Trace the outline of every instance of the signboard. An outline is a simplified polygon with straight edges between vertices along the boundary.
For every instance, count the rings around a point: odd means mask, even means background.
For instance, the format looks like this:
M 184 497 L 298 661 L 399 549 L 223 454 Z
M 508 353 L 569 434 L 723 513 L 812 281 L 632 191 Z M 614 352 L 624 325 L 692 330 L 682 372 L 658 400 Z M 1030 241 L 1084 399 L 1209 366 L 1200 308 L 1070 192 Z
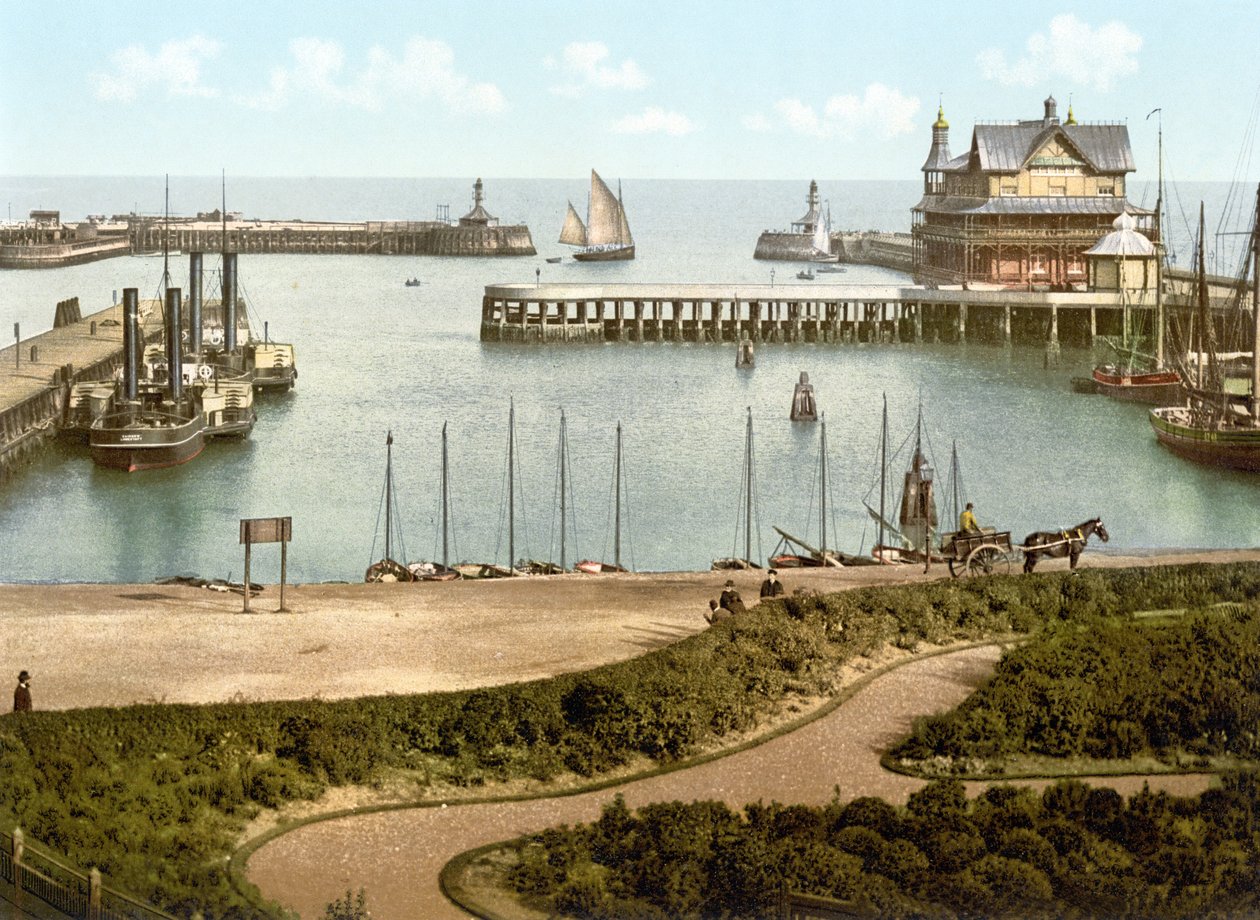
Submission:
M 276 518 L 240 519 L 240 544 L 276 542 L 289 542 L 291 538 L 291 517 L 274 517 Z

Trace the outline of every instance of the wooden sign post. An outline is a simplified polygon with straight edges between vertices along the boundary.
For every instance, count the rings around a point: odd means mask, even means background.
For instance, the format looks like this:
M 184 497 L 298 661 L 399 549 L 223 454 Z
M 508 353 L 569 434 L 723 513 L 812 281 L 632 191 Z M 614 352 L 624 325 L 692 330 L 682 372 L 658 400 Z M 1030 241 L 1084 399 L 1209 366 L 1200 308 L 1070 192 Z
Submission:
M 274 517 L 276 518 L 240 519 L 240 543 L 245 546 L 244 611 L 249 613 L 251 548 L 253 543 L 281 542 L 280 612 L 284 612 L 284 590 L 286 578 L 287 552 L 287 544 L 291 538 L 291 517 Z

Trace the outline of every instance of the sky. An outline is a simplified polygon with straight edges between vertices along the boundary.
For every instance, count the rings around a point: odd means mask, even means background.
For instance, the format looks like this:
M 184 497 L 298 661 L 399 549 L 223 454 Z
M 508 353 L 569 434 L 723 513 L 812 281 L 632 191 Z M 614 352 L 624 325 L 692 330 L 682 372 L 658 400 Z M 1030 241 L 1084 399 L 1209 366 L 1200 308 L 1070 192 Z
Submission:
M 674 179 L 917 179 L 939 105 L 944 106 L 954 155 L 965 149 L 975 121 L 1040 118 L 1044 98 L 1055 95 L 1063 117 L 1070 102 L 1078 121 L 1127 122 L 1140 174 L 1154 178 L 1157 124 L 1162 117 L 1167 165 L 1177 181 L 1249 179 L 1250 163 L 1242 158 L 1260 86 L 1260 4 L 1249 2 L 1108 2 L 1029 4 L 1003 2 L 755 2 L 484 0 L 176 2 L 0 0 L 0 175 L 207 175 L 556 178 L 580 176 L 594 166 L 606 177 Z

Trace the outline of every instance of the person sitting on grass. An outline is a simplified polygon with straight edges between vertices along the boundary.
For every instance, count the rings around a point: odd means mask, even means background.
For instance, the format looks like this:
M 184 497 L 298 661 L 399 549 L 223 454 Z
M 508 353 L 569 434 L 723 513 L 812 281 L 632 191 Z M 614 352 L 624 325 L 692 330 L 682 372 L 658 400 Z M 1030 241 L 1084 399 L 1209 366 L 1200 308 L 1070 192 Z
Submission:
M 726 608 L 719 606 L 718 601 L 711 599 L 709 602 L 709 611 L 705 613 L 705 619 L 711 626 L 732 616 L 731 611 Z

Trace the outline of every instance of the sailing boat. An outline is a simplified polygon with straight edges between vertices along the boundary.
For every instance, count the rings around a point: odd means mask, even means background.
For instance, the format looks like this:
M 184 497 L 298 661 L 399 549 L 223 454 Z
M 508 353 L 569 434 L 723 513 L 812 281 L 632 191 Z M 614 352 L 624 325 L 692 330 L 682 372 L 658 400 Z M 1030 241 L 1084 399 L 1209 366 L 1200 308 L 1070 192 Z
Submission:
M 587 220 L 585 225 L 569 201 L 565 220 L 559 239 L 560 244 L 580 247 L 573 252 L 574 259 L 580 261 L 608 261 L 631 260 L 635 258 L 635 247 L 621 199 L 620 188 L 616 197 L 592 168 Z
M 752 522 L 754 504 L 755 482 L 752 415 L 750 406 L 747 413 L 745 448 L 741 492 L 743 503 L 737 515 L 734 541 L 738 543 L 741 518 L 744 523 L 744 553 L 742 557 L 736 556 L 734 546 L 731 557 L 724 557 L 714 560 L 711 566 L 711 570 L 754 569 L 762 568 L 752 558 L 751 548 L 753 527 Z
M 395 519 L 397 510 L 392 478 L 392 430 L 386 435 L 387 459 L 383 500 L 385 522 L 384 543 L 384 554 L 381 559 L 370 564 L 365 573 L 365 583 L 398 582 L 411 582 L 417 580 L 408 567 L 393 558 L 394 537 L 396 530 L 400 549 L 402 544 L 401 525 Z
M 623 483 L 622 478 L 622 427 L 619 420 L 616 429 L 614 464 L 614 558 L 612 563 L 590 560 L 580 560 L 574 568 L 579 571 L 591 574 L 625 573 L 629 571 L 621 565 L 621 536 Z
M 557 469 L 559 501 L 558 507 L 559 519 L 559 562 L 530 560 L 523 563 L 520 567 L 528 575 L 547 575 L 564 574 L 567 570 L 567 546 L 569 483 L 568 476 L 567 421 L 562 408 L 560 416 Z
M 408 563 L 407 568 L 418 581 L 446 581 L 459 579 L 462 575 L 449 563 L 450 525 L 450 498 L 448 464 L 447 423 L 444 421 L 441 437 L 441 452 L 440 507 L 442 549 L 440 562 L 421 561 Z
M 1156 306 L 1154 322 L 1154 356 L 1142 356 L 1131 350 L 1124 354 L 1122 364 L 1097 366 L 1092 371 L 1093 391 L 1120 400 L 1166 406 L 1180 399 L 1181 379 L 1179 372 L 1165 364 L 1165 335 L 1166 321 L 1163 300 L 1163 244 L 1156 246 Z M 1114 225 L 1116 232 L 1108 235 L 1088 253 L 1093 253 L 1109 241 L 1122 262 L 1126 250 L 1125 239 L 1142 242 L 1134 231 L 1132 217 L 1121 213 Z M 1162 239 L 1163 162 L 1162 157 L 1162 113 L 1159 128 L 1158 157 L 1159 167 L 1155 216 L 1158 238 Z M 1123 297 L 1125 286 L 1122 267 L 1118 273 L 1119 288 Z
M 1252 337 L 1249 395 L 1235 395 L 1227 392 L 1218 362 L 1211 332 L 1203 251 L 1203 218 L 1201 205 L 1198 269 L 1198 303 L 1194 331 L 1196 340 L 1207 344 L 1195 344 L 1195 355 L 1207 354 L 1208 374 L 1204 376 L 1203 361 L 1198 362 L 1196 386 L 1188 388 L 1187 404 L 1152 409 L 1148 417 L 1159 442 L 1175 453 L 1193 461 L 1260 473 L 1260 191 L 1258 187 L 1256 209 L 1251 230 L 1252 295 L 1251 310 Z
M 831 251 L 831 226 L 830 213 L 828 205 L 825 223 L 820 209 L 818 219 L 815 224 L 812 242 L 815 255 L 810 261 L 820 263 L 837 263 L 840 255 Z M 836 269 L 820 269 L 820 271 L 833 271 Z
M 923 451 L 921 407 L 916 421 L 913 452 L 904 478 L 896 525 L 888 520 L 886 503 L 888 458 L 887 421 L 887 406 L 885 397 L 880 453 L 880 502 L 878 511 L 864 500 L 868 514 L 877 522 L 878 536 L 871 554 L 881 562 L 923 562 L 931 555 L 933 536 L 937 533 L 938 521 L 934 495 L 934 472 Z
M 494 563 L 460 563 L 454 567 L 464 578 L 490 578 L 509 577 L 526 574 L 515 567 L 515 519 L 516 499 L 515 478 L 516 470 L 515 447 L 515 418 L 514 401 L 510 401 L 508 425 L 507 474 L 507 493 L 508 566 L 501 566 Z
M 828 518 L 829 464 L 825 412 L 820 423 L 819 473 L 818 477 L 820 500 L 820 546 L 816 548 L 776 526 L 775 531 L 781 535 L 780 544 L 770 558 L 770 565 L 775 568 L 840 566 L 844 564 L 842 554 L 828 550 Z M 789 550 L 797 547 L 806 550 L 806 554 Z

